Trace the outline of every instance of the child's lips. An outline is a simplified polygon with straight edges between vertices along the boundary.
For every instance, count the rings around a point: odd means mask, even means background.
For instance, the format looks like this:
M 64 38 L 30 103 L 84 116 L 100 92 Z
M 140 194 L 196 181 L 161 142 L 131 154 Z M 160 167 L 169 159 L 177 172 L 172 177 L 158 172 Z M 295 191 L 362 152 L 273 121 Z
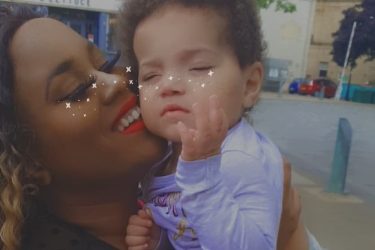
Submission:
M 174 112 L 181 113 L 190 113 L 190 111 L 189 110 L 182 107 L 178 105 L 172 104 L 165 106 L 160 114 L 161 117 L 162 115 L 162 117 L 169 113 L 176 113 Z

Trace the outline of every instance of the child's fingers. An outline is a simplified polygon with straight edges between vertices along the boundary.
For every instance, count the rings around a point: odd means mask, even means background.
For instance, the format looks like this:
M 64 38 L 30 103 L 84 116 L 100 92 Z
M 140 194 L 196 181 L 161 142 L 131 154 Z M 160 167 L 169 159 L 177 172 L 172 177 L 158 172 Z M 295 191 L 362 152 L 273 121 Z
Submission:
M 139 216 L 144 219 L 147 219 L 152 220 L 152 218 L 151 213 L 147 213 L 146 210 L 147 208 L 143 209 L 142 209 L 138 211 L 138 216 Z
M 144 211 L 145 211 L 147 215 L 151 218 L 154 218 L 152 216 L 152 212 L 150 208 L 149 207 L 145 207 Z
M 137 215 L 134 215 L 130 217 L 128 224 L 130 225 L 134 225 L 146 227 L 151 227 L 152 225 L 153 224 L 151 219 L 149 219 L 143 218 Z
M 191 147 L 192 146 L 193 138 L 191 134 L 191 132 L 186 126 L 183 122 L 179 121 L 177 125 L 178 130 L 180 135 L 181 142 L 184 148 L 185 147 Z
M 191 157 L 195 148 L 195 130 L 191 129 L 189 129 L 181 122 L 180 122 L 177 124 L 179 132 L 182 145 L 182 150 L 181 155 L 182 159 L 187 160 L 192 160 Z
M 137 236 L 127 235 L 125 239 L 126 243 L 130 246 L 136 246 L 148 244 L 149 240 L 150 242 L 150 237 L 148 236 Z
M 219 133 L 219 135 L 223 128 L 223 120 L 224 118 L 221 111 L 219 102 L 217 96 L 214 95 L 209 97 L 209 117 L 211 126 L 211 130 L 215 133 L 213 134 Z
M 194 103 L 192 108 L 195 118 L 196 129 L 198 132 L 200 137 L 201 136 L 206 137 L 206 136 L 209 131 L 209 119 L 206 110 L 207 110 L 207 106 L 206 108 L 198 103 Z
M 130 247 L 129 246 L 128 250 L 149 250 L 148 244 L 145 244 L 145 245 Z
M 222 128 L 221 126 L 221 132 L 223 132 L 225 136 L 229 128 L 229 123 L 228 118 L 224 110 L 225 109 L 220 108 L 220 114 L 222 122 L 221 124 Z
M 128 225 L 126 231 L 127 229 L 127 236 L 149 236 L 151 233 L 151 228 L 145 227 L 134 225 Z
M 130 247 L 145 247 L 140 249 L 147 249 L 150 239 L 150 237 L 138 236 L 126 236 L 125 240 L 126 244 Z

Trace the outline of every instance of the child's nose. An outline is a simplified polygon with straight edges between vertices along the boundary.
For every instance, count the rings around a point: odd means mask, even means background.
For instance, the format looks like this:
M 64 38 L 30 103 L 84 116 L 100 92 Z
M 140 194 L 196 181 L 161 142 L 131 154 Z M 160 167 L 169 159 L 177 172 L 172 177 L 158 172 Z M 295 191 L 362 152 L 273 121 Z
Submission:
M 163 84 L 161 84 L 160 89 L 160 95 L 163 97 L 167 97 L 172 96 L 181 95 L 185 94 L 186 91 L 186 87 L 182 79 L 176 77 L 170 76 L 163 78 Z

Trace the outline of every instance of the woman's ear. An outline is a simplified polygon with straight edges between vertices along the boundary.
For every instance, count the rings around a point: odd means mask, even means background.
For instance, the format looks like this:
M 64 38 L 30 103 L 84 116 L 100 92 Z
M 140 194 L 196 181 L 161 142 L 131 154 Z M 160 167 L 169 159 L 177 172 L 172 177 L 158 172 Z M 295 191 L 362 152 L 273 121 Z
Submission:
M 51 176 L 50 172 L 45 168 L 41 166 L 38 166 L 31 169 L 27 172 L 27 178 L 33 183 L 39 186 L 39 187 L 46 186 L 50 184 L 52 179 Z
M 243 107 L 244 108 L 246 109 L 251 107 L 254 106 L 257 101 L 259 97 L 263 80 L 264 70 L 263 66 L 261 62 L 256 62 L 250 65 L 249 65 L 244 68 L 245 86 L 244 92 Z

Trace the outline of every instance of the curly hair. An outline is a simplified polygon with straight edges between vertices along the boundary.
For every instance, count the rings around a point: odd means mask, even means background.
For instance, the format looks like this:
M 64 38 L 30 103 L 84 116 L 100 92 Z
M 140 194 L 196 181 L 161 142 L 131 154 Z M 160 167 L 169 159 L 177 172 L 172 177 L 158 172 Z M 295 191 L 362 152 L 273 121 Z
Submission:
M 154 12 L 168 4 L 178 4 L 190 8 L 212 8 L 227 19 L 226 38 L 233 49 L 241 67 L 263 60 L 263 54 L 266 48 L 263 38 L 258 10 L 254 0 L 128 0 L 124 2 L 119 14 L 119 37 L 122 50 L 125 52 L 127 63 L 132 66 L 132 78 L 138 79 L 138 63 L 134 52 L 133 45 L 134 36 L 136 29 L 140 22 L 154 13 Z M 137 86 L 131 89 L 137 93 Z
M 13 92 L 14 72 L 11 57 L 9 52 L 9 48 L 15 33 L 25 22 L 38 17 L 29 7 L 21 6 L 0 6 L 0 106 L 0 240 L 0 246 L 2 250 L 14 250 L 20 248 L 22 228 L 25 218 L 28 197 L 24 191 L 27 184 L 26 169 L 32 166 L 30 154 L 30 150 L 32 138 L 28 130 L 21 125 L 17 120 L 16 115 L 16 105 L 14 105 Z

